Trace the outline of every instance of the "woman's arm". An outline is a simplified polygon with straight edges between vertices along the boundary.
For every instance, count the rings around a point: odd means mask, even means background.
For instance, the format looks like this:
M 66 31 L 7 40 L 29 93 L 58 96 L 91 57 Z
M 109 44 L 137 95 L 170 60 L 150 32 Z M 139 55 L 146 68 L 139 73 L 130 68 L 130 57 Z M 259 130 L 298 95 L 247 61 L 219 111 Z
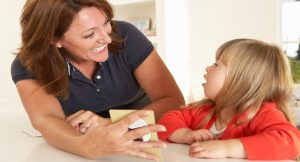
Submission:
M 144 109 L 154 110 L 155 114 L 157 120 L 166 112 L 170 110 L 178 108 L 180 106 L 185 104 L 183 96 L 180 90 L 171 74 L 155 50 L 153 50 L 151 54 L 138 66 L 134 72 L 135 77 L 143 89 L 150 98 L 152 102 L 151 104 L 147 105 Z
M 137 120 L 146 116 L 147 116 L 147 111 L 140 111 L 129 116 L 118 122 L 113 124 L 106 122 L 99 117 L 95 117 L 87 132 L 83 135 L 66 122 L 65 117 L 59 102 L 53 95 L 49 94 L 34 80 L 23 80 L 16 83 L 19 94 L 33 126 L 36 129 L 40 132 L 48 143 L 59 149 L 88 158 L 98 158 L 106 155 L 115 154 L 123 154 L 145 158 L 155 160 L 159 158 L 140 149 L 149 148 L 165 147 L 164 142 L 136 142 L 135 139 L 151 132 L 160 131 L 164 131 L 165 127 L 158 125 L 154 125 L 137 129 L 128 132 L 128 126 Z
M 56 147 L 65 151 L 80 155 L 83 155 L 81 144 L 82 140 L 80 132 L 75 131 L 73 127 L 65 122 L 65 116 L 59 103 L 55 96 L 49 94 L 34 80 L 22 80 L 18 82 L 17 81 L 16 85 L 24 107 L 26 110 L 32 124 L 34 128 L 40 131 L 47 142 Z M 65 144 L 68 143 L 68 145 Z

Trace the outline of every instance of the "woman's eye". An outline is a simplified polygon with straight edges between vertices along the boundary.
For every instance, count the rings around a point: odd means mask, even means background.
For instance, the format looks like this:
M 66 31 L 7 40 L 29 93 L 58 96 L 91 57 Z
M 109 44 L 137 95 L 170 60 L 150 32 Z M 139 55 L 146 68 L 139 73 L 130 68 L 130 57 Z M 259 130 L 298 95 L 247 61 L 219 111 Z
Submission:
M 218 64 L 216 63 L 212 64 L 215 66 L 218 66 Z
M 93 37 L 94 33 L 92 33 L 83 37 L 85 38 L 86 39 Z

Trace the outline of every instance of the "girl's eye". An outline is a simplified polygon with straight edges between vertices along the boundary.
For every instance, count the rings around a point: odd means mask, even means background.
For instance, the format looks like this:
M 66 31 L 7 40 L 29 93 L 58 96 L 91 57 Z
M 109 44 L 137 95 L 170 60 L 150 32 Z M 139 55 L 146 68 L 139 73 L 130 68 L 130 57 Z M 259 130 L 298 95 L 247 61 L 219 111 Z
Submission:
M 105 25 L 109 24 L 110 21 L 107 17 L 106 20 L 104 24 Z
M 216 63 L 212 64 L 215 66 L 218 66 L 218 64 Z
M 92 38 L 94 36 L 94 32 L 88 35 L 84 36 L 85 39 Z

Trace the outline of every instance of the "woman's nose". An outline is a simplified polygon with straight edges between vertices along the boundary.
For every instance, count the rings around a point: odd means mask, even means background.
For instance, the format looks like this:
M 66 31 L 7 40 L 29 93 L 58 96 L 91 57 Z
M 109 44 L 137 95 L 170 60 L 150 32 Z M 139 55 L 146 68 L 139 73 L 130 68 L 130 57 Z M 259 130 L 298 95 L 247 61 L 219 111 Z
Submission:
M 105 31 L 101 31 L 98 39 L 98 43 L 104 44 L 103 43 L 107 44 L 111 43 L 112 40 L 109 34 L 110 33 L 108 33 Z

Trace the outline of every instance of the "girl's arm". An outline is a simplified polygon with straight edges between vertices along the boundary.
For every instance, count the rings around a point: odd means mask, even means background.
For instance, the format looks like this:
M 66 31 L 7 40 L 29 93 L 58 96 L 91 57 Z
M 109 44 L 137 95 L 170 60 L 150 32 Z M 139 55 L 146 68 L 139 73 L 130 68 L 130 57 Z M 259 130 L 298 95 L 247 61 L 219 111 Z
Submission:
M 209 106 L 205 106 L 207 107 L 195 108 L 183 108 L 179 110 L 175 110 L 168 112 L 159 120 L 159 124 L 163 125 L 167 128 L 167 132 L 159 132 L 158 135 L 160 139 L 171 142 L 180 143 L 186 143 L 190 144 L 197 141 L 203 141 L 213 139 L 215 138 L 213 134 L 206 129 L 200 128 L 199 127 L 200 123 L 203 122 L 204 118 L 208 116 L 209 112 L 211 111 L 211 107 Z
M 167 139 L 172 142 L 179 143 L 191 144 L 195 142 L 200 142 L 205 141 L 217 139 L 216 138 L 210 131 L 206 129 L 202 129 L 192 130 L 188 128 L 180 128 L 170 135 Z
M 189 155 L 192 157 L 209 158 L 247 158 L 247 156 L 243 145 L 239 139 L 231 139 L 227 140 L 214 140 L 210 141 L 200 142 L 193 143 L 190 147 L 189 151 Z
M 289 159 L 293 159 L 297 158 L 300 154 L 300 132 L 297 128 L 287 121 L 284 115 L 274 106 L 269 106 L 266 104 L 256 115 L 250 123 L 248 132 L 249 136 L 240 138 L 241 141 L 246 151 L 248 159 L 274 160 Z
M 200 142 L 195 143 L 191 145 L 190 150 L 190 156 L 194 157 L 217 158 L 246 158 L 252 160 L 277 160 L 296 159 L 300 154 L 300 131 L 287 121 L 282 113 L 278 111 L 276 107 L 266 107 L 261 110 L 255 116 L 243 129 L 243 136 L 238 139 L 219 140 Z M 238 135 L 233 133 L 232 138 L 236 138 Z

